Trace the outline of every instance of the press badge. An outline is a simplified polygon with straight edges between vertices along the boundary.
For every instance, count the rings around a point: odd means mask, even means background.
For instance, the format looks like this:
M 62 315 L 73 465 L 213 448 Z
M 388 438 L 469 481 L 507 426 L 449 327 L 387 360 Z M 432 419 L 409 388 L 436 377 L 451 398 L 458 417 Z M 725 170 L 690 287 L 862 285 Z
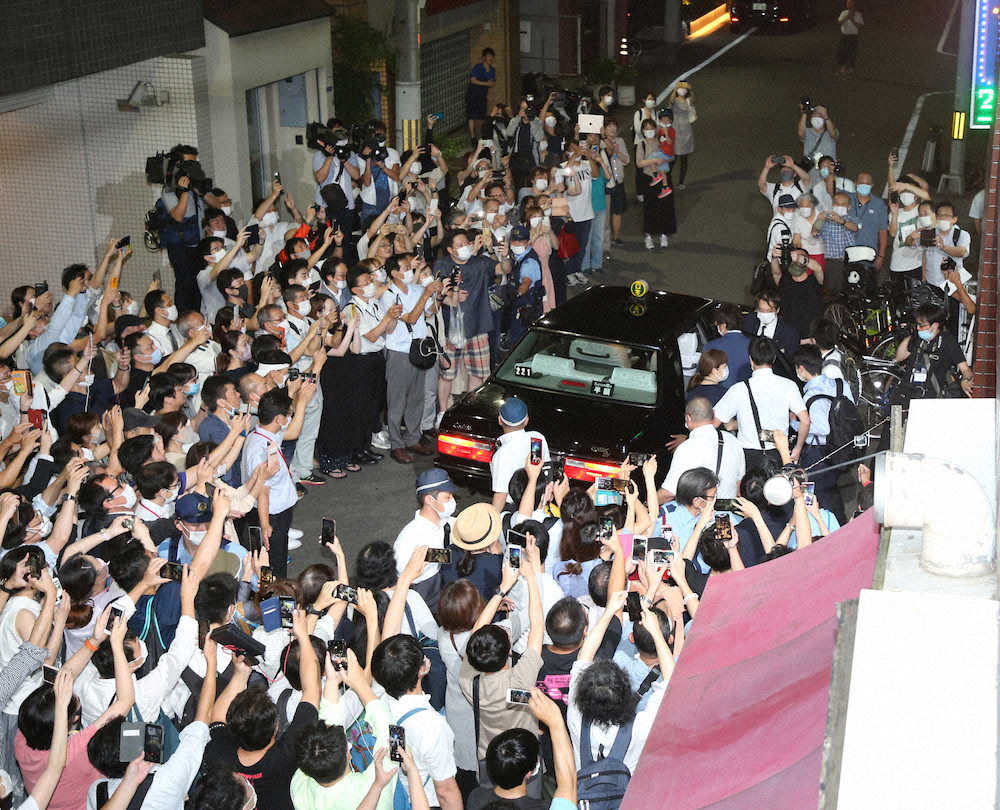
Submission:
M 923 368 L 915 368 L 913 372 L 912 378 L 912 382 L 918 384 L 925 384 L 927 379 L 927 370 Z

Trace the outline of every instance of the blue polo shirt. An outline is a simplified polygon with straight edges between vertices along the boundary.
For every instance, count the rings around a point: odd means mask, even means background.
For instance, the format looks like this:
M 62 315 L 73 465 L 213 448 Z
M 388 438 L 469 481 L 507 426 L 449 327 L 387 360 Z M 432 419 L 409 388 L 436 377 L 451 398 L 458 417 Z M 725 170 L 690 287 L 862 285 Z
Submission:
M 888 209 L 885 202 L 881 199 L 872 195 L 865 204 L 859 203 L 856 192 L 850 194 L 851 203 L 848 213 L 849 217 L 859 223 L 859 229 L 855 234 L 855 245 L 863 245 L 878 250 L 879 231 L 888 229 Z

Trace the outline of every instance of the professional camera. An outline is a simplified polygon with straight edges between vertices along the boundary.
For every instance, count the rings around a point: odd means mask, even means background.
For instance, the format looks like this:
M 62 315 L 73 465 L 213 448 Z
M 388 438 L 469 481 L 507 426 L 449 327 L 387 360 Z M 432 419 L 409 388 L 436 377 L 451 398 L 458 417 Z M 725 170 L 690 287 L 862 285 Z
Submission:
M 315 382 L 317 377 L 316 373 L 303 372 L 294 367 L 289 369 L 288 374 L 288 381 L 290 382 L 301 378 L 305 380 Z
M 158 152 L 153 156 L 146 158 L 145 167 L 145 174 L 148 183 L 155 185 L 166 185 L 172 159 L 171 152 Z
M 792 243 L 791 236 L 782 234 L 778 250 L 778 259 L 779 265 L 784 271 L 788 268 L 792 261 Z
M 941 272 L 953 271 L 957 268 L 957 264 L 953 258 L 949 257 L 942 260 L 941 265 Z
M 332 130 L 317 122 L 310 122 L 306 128 L 306 141 L 308 148 L 316 150 L 323 150 L 327 147 L 335 147 L 339 135 Z
M 528 121 L 534 121 L 537 117 L 539 111 L 534 105 L 530 104 L 525 108 L 525 115 Z
M 206 176 L 198 160 L 185 160 L 178 163 L 173 174 L 173 181 L 175 190 L 179 190 L 178 181 L 185 176 L 190 180 L 188 188 L 201 196 L 210 192 L 214 186 L 212 178 Z
M 808 114 L 812 112 L 815 109 L 816 105 L 809 96 L 805 96 L 800 98 L 800 108 L 801 112 Z

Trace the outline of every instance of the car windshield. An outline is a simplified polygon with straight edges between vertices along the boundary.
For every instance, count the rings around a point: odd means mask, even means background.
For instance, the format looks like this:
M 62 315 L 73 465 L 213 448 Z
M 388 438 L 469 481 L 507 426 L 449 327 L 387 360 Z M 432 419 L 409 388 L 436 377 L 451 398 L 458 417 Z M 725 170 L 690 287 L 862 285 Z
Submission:
M 518 344 L 495 374 L 497 379 L 534 388 L 572 394 L 592 398 L 647 405 L 655 405 L 658 398 L 657 375 L 657 350 L 582 336 L 533 329 Z

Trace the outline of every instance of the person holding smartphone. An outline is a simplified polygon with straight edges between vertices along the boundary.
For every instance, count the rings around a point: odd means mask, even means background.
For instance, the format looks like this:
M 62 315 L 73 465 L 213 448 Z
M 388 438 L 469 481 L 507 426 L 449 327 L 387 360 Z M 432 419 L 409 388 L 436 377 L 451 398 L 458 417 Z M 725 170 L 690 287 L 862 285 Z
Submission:
M 504 433 L 498 441 L 499 446 L 494 452 L 490 462 L 493 496 L 492 503 L 497 512 L 502 511 L 508 500 L 510 480 L 514 473 L 525 466 L 525 462 L 532 450 L 532 442 L 541 442 L 541 460 L 546 463 L 551 458 L 545 437 L 539 432 L 526 430 L 529 419 L 527 405 L 518 397 L 509 397 L 501 407 L 497 419 Z

